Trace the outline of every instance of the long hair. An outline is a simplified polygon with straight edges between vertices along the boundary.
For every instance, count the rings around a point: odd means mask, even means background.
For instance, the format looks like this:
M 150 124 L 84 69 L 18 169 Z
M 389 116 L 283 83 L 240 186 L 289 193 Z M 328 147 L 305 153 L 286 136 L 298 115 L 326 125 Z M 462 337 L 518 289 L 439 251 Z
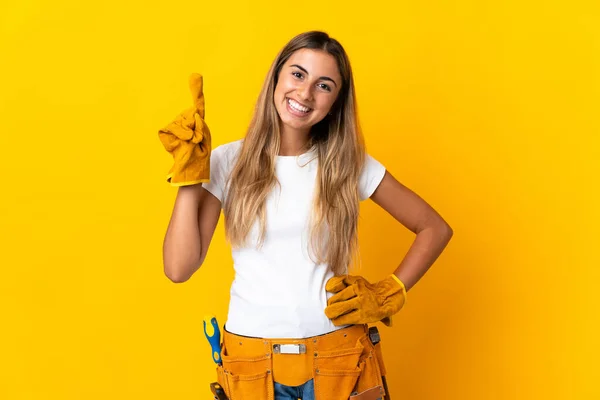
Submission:
M 274 103 L 274 94 L 281 68 L 294 52 L 303 48 L 325 51 L 335 58 L 342 78 L 341 88 L 328 116 L 316 124 L 311 129 L 307 148 L 314 149 L 318 160 L 317 181 L 310 224 L 310 246 L 317 258 L 316 262 L 327 263 L 336 275 L 346 273 L 351 265 L 359 259 L 357 233 L 359 213 L 358 179 L 365 159 L 365 144 L 358 120 L 352 71 L 348 57 L 341 44 L 323 31 L 310 31 L 298 35 L 289 41 L 279 53 L 270 68 L 257 101 L 252 119 L 242 144 L 237 161 L 232 170 L 228 183 L 229 187 L 224 205 L 225 227 L 226 238 L 234 248 L 245 245 L 248 235 L 257 219 L 260 223 L 258 246 L 262 246 L 265 240 L 266 222 L 266 200 L 270 192 L 278 182 L 275 173 L 275 160 L 280 148 L 281 122 Z

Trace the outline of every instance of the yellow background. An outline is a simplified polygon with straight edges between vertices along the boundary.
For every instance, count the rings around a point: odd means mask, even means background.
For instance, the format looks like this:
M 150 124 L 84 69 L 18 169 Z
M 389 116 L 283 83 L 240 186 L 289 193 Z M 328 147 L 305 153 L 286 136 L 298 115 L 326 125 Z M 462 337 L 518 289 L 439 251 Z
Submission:
M 453 227 L 455 235 L 446 251 L 411 292 L 392 329 L 380 326 L 393 399 L 600 399 L 598 306 L 599 260 L 600 7 L 596 1 L 461 1 L 395 2 L 230 2 L 170 1 L 166 3 L 111 1 L 93 3 L 13 0 L 0 5 L 0 156 L 2 179 L 0 210 L 1 275 L 0 280 L 0 399 L 207 399 L 215 368 L 202 329 L 202 315 L 213 312 L 224 323 L 233 271 L 221 219 L 205 264 L 186 284 L 174 284 L 163 275 L 160 249 L 177 190 L 164 181 L 171 162 L 156 133 L 192 102 L 186 80 L 193 71 L 205 74 L 206 116 L 216 145 L 243 137 L 267 69 L 280 48 L 298 32 L 322 28 L 343 43 L 353 63 L 360 113 L 369 151 L 401 181 L 428 201 Z M 415 236 L 369 200 L 362 205 L 361 237 L 365 276 L 378 280 L 396 268 Z

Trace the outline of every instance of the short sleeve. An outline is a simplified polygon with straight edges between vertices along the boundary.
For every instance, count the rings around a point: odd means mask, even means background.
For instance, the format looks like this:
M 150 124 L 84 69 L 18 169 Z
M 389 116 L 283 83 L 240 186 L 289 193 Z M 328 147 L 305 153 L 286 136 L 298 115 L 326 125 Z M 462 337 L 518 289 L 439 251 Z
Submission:
M 368 154 L 366 154 L 364 165 L 360 175 L 358 184 L 359 188 L 359 197 L 360 201 L 364 201 L 370 197 L 379 185 L 385 175 L 386 169 L 384 165 Z
M 224 181 L 226 174 L 224 169 L 225 165 L 224 159 L 223 145 L 214 148 L 210 155 L 210 181 L 202 183 L 202 187 L 204 188 L 212 194 L 223 203 Z

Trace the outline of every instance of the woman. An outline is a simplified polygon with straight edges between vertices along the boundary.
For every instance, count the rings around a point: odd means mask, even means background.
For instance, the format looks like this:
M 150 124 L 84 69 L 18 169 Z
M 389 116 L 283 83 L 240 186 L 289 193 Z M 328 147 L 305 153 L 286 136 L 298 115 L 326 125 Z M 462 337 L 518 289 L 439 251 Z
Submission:
M 296 36 L 280 51 L 270 69 L 259 97 L 253 118 L 244 139 L 224 144 L 210 151 L 210 134 L 203 122 L 203 97 L 194 120 L 202 126 L 204 134 L 199 145 L 204 154 L 178 170 L 195 169 L 197 179 L 181 183 L 164 243 L 164 265 L 166 275 L 175 282 L 185 282 L 203 263 L 222 209 L 225 217 L 226 238 L 232 245 L 235 272 L 227 320 L 223 334 L 222 364 L 217 367 L 218 380 L 230 399 L 376 399 L 386 397 L 385 373 L 380 346 L 369 332 L 367 324 L 380 321 L 389 326 L 393 315 L 402 308 L 408 291 L 435 261 L 452 236 L 452 229 L 426 202 L 396 180 L 382 164 L 366 153 L 357 118 L 354 84 L 349 59 L 340 43 L 323 32 L 311 31 Z M 396 271 L 373 285 L 360 276 L 348 275 L 348 268 L 358 260 L 357 226 L 360 200 L 371 199 L 418 236 Z

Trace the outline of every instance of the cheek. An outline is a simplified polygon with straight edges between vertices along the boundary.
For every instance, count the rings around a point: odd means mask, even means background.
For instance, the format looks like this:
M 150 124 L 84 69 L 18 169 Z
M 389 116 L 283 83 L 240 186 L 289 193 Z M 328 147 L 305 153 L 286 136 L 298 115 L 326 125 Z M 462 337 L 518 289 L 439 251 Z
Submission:
M 335 101 L 335 98 L 334 98 L 330 96 L 326 96 L 325 98 L 319 99 L 318 108 L 326 113 L 329 112 Z
M 285 95 L 286 91 L 286 86 L 284 82 L 278 82 L 278 84 L 275 90 L 275 98 L 279 100 L 282 100 Z
M 283 76 L 278 83 L 278 87 L 279 86 L 281 91 L 285 93 L 295 90 L 298 83 L 293 77 L 289 76 Z

